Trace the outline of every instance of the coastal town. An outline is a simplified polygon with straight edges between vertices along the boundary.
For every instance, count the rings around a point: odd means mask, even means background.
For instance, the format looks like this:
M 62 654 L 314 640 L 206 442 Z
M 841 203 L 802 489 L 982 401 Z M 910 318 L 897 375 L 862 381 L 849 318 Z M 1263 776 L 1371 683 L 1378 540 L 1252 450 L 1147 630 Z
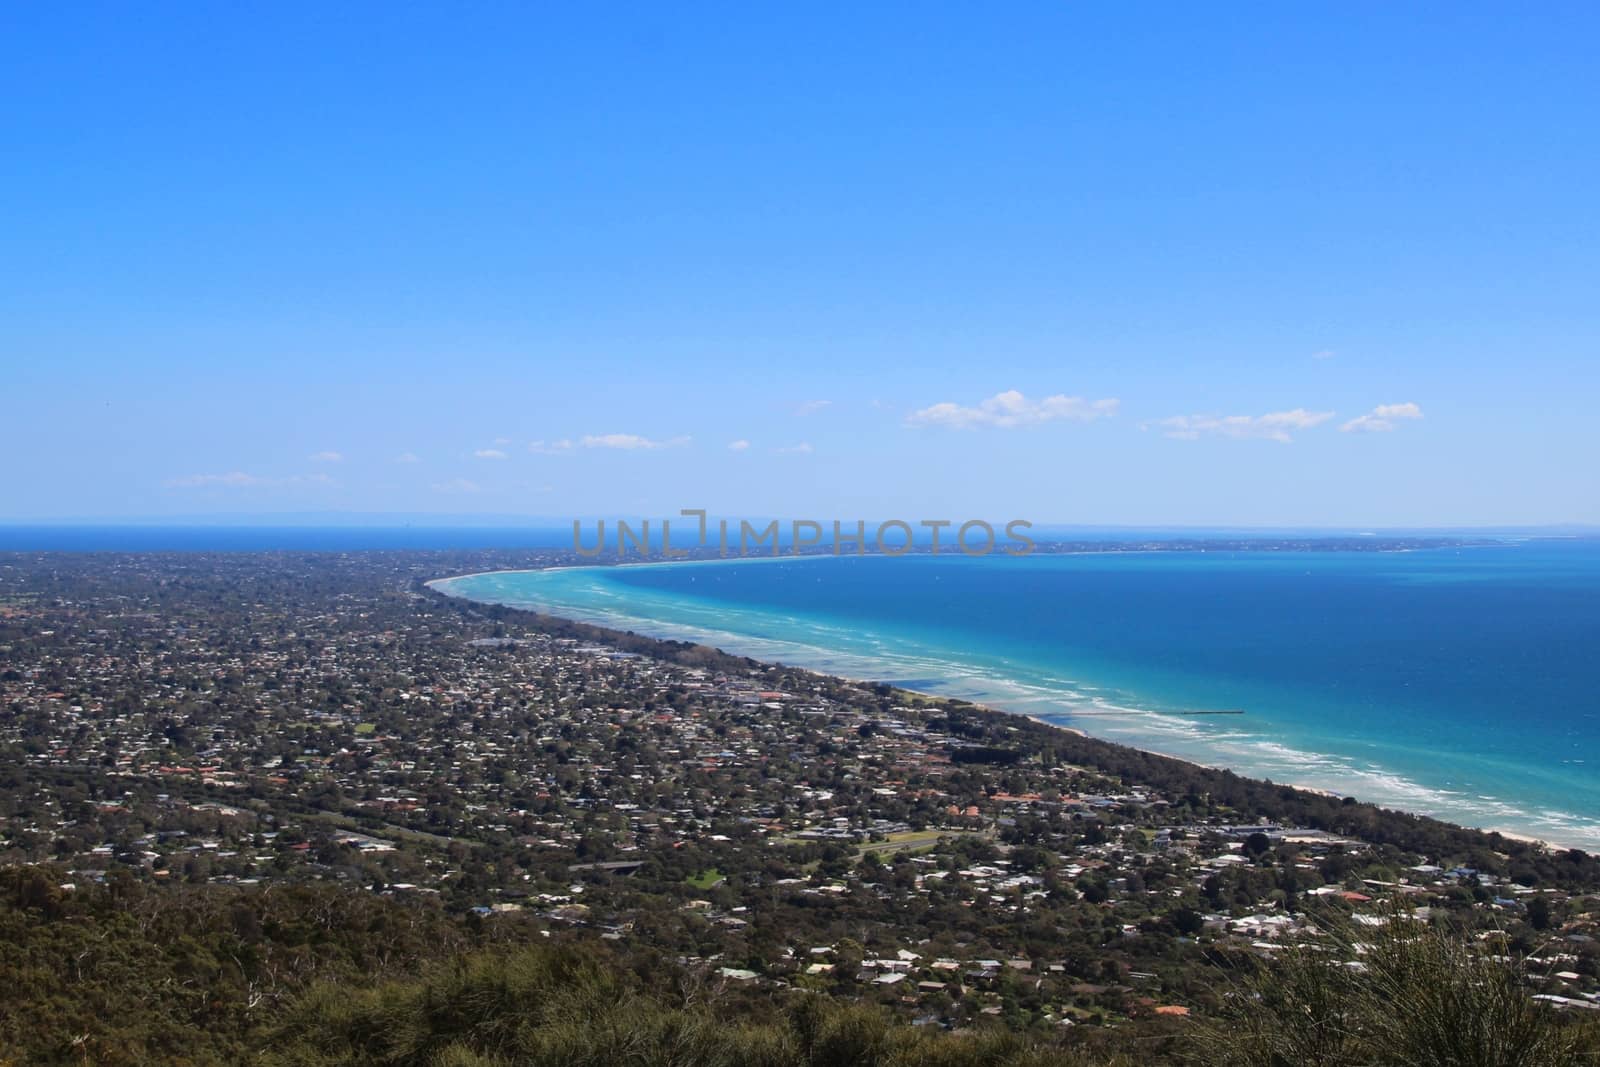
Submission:
M 515 938 L 589 942 L 655 954 L 691 975 L 752 997 L 805 989 L 878 1004 L 915 1024 L 956 1030 L 990 1022 L 1015 1029 L 1132 1028 L 1158 1035 L 1222 1006 L 1228 972 L 1301 943 L 1321 943 L 1361 967 L 1362 937 L 1396 921 L 1451 922 L 1493 953 L 1525 959 L 1529 994 L 1566 1013 L 1600 1011 L 1600 870 L 1588 855 L 1482 834 L 1139 753 L 996 711 L 441 596 L 422 583 L 445 573 L 568 562 L 550 552 L 24 556 L 0 559 L 0 861 L 47 875 L 52 898 L 134 884 L 154 894 L 201 887 L 248 896 L 279 887 L 335 887 Z M 268 945 L 251 979 L 274 973 Z

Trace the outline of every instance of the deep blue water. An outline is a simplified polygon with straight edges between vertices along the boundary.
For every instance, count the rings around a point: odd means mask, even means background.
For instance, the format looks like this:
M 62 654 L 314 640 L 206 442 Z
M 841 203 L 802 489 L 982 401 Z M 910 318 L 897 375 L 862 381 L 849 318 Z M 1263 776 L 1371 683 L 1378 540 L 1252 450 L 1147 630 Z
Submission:
M 1192 552 L 966 557 L 960 555 L 736 561 L 502 573 L 453 579 L 446 591 L 479 599 L 530 605 L 645 632 L 704 640 L 734 651 L 974 699 L 1115 739 L 1272 779 L 1323 788 L 1402 808 L 1592 848 L 1600 847 L 1600 543 L 1589 539 L 1399 552 Z
M 272 525 L 154 525 L 17 524 L 0 526 L 0 551 L 131 552 L 190 552 L 421 550 L 467 550 L 497 548 L 569 548 L 572 542 L 571 527 L 449 526 L 411 525 L 384 526 Z

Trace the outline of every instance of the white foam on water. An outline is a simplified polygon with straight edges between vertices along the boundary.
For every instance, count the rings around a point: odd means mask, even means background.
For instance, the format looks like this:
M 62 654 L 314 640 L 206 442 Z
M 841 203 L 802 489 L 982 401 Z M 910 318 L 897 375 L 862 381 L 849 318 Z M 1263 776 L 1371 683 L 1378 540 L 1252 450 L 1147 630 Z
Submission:
M 925 648 L 913 642 L 791 615 L 779 616 L 748 609 L 691 605 L 675 600 L 661 606 L 677 618 L 661 619 L 635 613 L 650 608 L 649 596 L 625 595 L 597 580 L 587 580 L 571 590 L 587 602 L 544 596 L 484 575 L 442 580 L 432 584 L 451 594 L 515 607 L 532 608 L 594 624 L 674 640 L 688 640 L 759 660 L 776 661 L 858 680 L 929 679 L 937 695 L 966 699 L 1080 730 L 1093 736 L 1278 783 L 1308 787 L 1484 829 L 1501 829 L 1571 847 L 1600 850 L 1600 821 L 1565 811 L 1521 808 L 1499 797 L 1426 784 L 1356 757 L 1295 748 L 1232 722 L 1217 723 L 1110 699 L 1110 691 L 1051 673 L 1025 680 L 1008 674 L 1009 662 L 990 664 L 952 658 L 954 650 Z M 754 633 L 728 629 L 728 625 L 748 625 Z

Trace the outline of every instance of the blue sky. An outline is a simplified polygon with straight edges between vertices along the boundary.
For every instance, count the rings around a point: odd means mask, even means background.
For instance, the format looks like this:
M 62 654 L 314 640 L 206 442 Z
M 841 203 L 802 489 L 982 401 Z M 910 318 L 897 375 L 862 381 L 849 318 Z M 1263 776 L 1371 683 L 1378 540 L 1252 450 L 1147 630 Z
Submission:
M 697 505 L 732 515 L 1026 517 L 1039 522 L 1352 526 L 1599 522 L 1600 161 L 1594 5 L 1290 5 L 728 5 L 567 5 L 11 5 L 0 13 L 0 364 L 7 387 L 0 519 L 337 511 L 531 515 L 662 514 Z

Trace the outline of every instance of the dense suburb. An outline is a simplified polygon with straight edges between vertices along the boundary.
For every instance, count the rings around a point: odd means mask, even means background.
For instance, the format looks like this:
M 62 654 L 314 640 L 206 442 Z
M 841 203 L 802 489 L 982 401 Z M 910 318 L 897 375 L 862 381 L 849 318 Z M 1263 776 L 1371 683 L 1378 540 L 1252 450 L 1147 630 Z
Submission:
M 43 1063 L 779 1063 L 1432 1062 L 1395 1051 L 1434 1031 L 1477 1043 L 1438 1062 L 1588 1062 L 1600 985 L 1600 860 L 1136 752 L 999 712 L 437 595 L 421 582 L 461 571 L 570 563 L 557 553 L 374 552 L 343 554 L 11 554 L 0 561 L 0 1057 Z M 1463 995 L 1434 1005 L 1425 991 L 1454 981 Z

